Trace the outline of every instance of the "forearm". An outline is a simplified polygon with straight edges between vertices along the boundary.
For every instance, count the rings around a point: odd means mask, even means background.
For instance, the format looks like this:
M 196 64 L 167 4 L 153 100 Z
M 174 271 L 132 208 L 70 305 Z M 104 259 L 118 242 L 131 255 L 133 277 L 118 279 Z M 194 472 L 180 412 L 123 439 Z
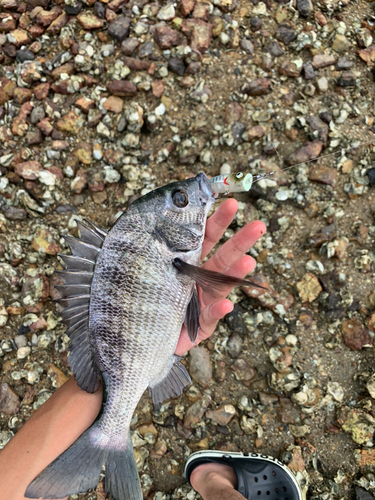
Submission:
M 1 497 L 10 500 L 24 500 L 24 493 L 28 485 L 42 470 L 65 450 L 92 424 L 99 412 L 102 401 L 102 387 L 92 395 L 80 390 L 72 376 L 63 386 L 54 393 L 51 397 L 23 426 L 0 453 Z

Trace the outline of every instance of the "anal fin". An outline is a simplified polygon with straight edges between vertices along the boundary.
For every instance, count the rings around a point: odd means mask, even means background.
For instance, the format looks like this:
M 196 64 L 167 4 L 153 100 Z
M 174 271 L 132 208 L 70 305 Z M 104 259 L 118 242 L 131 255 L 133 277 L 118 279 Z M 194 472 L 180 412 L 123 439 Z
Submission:
M 149 383 L 149 389 L 154 405 L 158 406 L 167 399 L 181 395 L 185 386 L 191 384 L 191 379 L 186 369 L 180 361 L 181 357 L 174 355 L 171 359 L 171 365 L 169 369 L 168 365 L 165 370 Z

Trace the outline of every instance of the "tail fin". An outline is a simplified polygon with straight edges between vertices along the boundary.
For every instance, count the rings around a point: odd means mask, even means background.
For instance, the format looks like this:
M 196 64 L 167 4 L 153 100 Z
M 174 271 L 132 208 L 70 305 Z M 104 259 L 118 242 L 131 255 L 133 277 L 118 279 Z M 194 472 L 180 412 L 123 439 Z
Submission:
M 143 495 L 141 489 L 137 468 L 134 455 L 130 431 L 128 437 L 126 444 L 126 449 L 114 450 L 110 450 L 105 465 L 105 479 L 106 493 L 110 493 L 115 500 L 143 500 Z
M 42 498 L 47 499 L 61 499 L 69 495 L 86 492 L 88 490 L 97 486 L 101 470 L 108 454 L 107 450 L 100 448 L 94 444 L 90 438 L 90 434 L 97 424 L 95 423 L 78 438 L 70 448 L 69 448 L 56 459 L 34 479 L 25 492 L 25 497 L 36 499 Z

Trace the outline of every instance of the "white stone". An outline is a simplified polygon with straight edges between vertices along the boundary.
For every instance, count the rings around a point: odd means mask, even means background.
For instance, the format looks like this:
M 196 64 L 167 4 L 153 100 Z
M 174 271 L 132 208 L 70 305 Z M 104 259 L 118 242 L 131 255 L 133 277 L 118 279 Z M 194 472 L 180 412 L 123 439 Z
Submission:
M 44 170 L 37 173 L 39 181 L 42 183 L 48 186 L 54 186 L 56 182 L 56 176 L 47 170 Z
M 24 346 L 26 347 L 20 347 L 17 351 L 17 358 L 19 359 L 23 359 L 27 357 L 31 352 L 31 348 L 28 346 Z
M 328 82 L 327 78 L 323 76 L 319 79 L 317 81 L 318 86 L 320 91 L 322 92 L 326 92 L 328 89 Z
M 175 9 L 173 4 L 169 3 L 161 8 L 158 13 L 157 15 L 157 19 L 167 21 L 172 20 L 175 16 Z
M 166 111 L 165 105 L 162 103 L 156 108 L 155 109 L 155 115 L 160 116 L 164 115 Z

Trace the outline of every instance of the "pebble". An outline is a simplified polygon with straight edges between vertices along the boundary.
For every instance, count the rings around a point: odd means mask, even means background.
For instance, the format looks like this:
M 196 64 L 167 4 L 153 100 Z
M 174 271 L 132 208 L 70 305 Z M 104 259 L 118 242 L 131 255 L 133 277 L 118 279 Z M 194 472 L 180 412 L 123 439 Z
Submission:
M 205 416 L 216 424 L 226 426 L 236 414 L 236 410 L 234 406 L 230 404 L 226 404 L 215 410 L 207 410 Z
M 195 347 L 189 351 L 189 372 L 192 379 L 199 383 L 203 387 L 207 387 L 212 379 L 212 367 L 210 359 L 209 352 L 203 347 Z
M 4 382 L 0 384 L 0 413 L 3 413 L 7 415 L 11 415 L 15 414 L 19 411 L 20 407 L 20 400 L 18 396 L 11 388 L 7 383 Z
M 190 428 L 196 426 L 201 420 L 209 405 L 211 401 L 211 396 L 207 395 L 203 395 L 203 397 L 191 405 L 187 410 L 185 414 L 184 423 L 184 428 Z
M 314 274 L 310 273 L 306 273 L 302 279 L 302 280 L 297 283 L 296 286 L 298 292 L 301 300 L 303 303 L 307 302 L 311 302 L 315 300 L 323 290 L 318 280 Z
M 368 331 L 359 319 L 355 318 L 343 321 L 341 325 L 342 333 L 344 342 L 346 346 L 353 350 L 360 350 L 364 347 L 371 347 L 373 343 L 372 339 Z
M 25 359 L 31 352 L 31 348 L 28 346 L 24 346 L 26 347 L 20 347 L 17 351 L 17 358 L 20 359 Z

